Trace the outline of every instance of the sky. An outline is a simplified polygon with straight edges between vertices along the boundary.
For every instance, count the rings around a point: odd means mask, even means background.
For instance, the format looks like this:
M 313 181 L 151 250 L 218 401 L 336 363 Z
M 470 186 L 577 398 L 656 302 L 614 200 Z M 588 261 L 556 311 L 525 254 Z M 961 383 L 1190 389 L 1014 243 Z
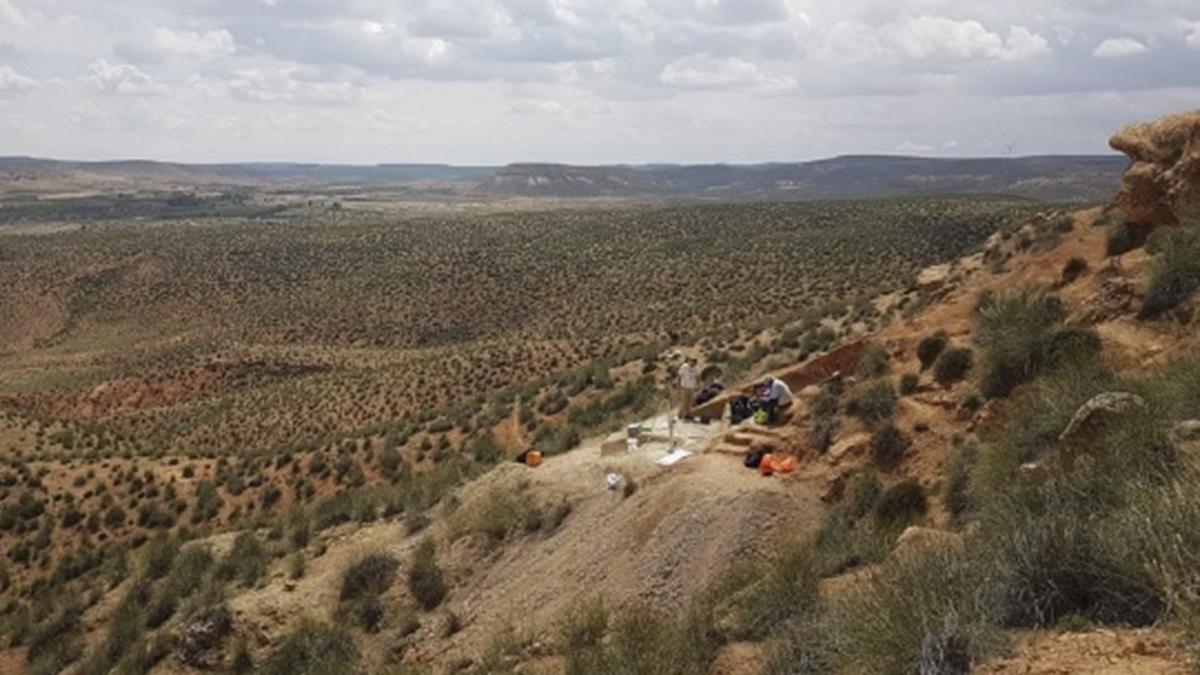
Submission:
M 518 161 L 605 163 L 788 161 L 857 153 L 981 156 L 1108 152 L 1107 138 L 1124 124 L 1200 107 L 1200 0 L 0 0 L 0 154 L 79 159 L 141 158 L 192 162 L 299 161 L 342 163 L 434 162 L 495 165 Z

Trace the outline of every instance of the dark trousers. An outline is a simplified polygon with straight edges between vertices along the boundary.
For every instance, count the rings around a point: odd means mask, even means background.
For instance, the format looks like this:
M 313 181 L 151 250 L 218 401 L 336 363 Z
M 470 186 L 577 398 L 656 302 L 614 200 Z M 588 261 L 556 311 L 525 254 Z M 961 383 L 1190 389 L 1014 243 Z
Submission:
M 793 402 L 781 405 L 778 399 L 767 399 L 760 402 L 759 409 L 766 411 L 768 416 L 768 424 L 778 424 L 779 413 L 790 408 Z

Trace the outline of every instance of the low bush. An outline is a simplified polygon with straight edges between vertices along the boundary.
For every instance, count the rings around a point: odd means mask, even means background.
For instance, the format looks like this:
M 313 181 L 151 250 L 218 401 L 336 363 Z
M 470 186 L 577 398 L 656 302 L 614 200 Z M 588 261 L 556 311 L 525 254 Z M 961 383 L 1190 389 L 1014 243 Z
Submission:
M 906 525 L 924 516 L 928 510 L 928 501 L 925 490 L 916 480 L 906 479 L 884 490 L 875 504 L 873 510 L 874 518 L 879 525 L 890 528 Z
M 538 508 L 527 494 L 512 492 L 500 489 L 493 489 L 469 503 L 454 514 L 450 522 L 451 538 L 456 540 L 465 536 L 475 534 L 485 534 L 494 544 L 503 541 L 519 530 L 530 516 L 530 512 L 537 512 Z
M 1192 296 L 1200 287 L 1200 234 L 1195 227 L 1179 227 L 1156 233 L 1151 248 L 1155 256 L 1152 264 L 1150 286 L 1140 314 L 1141 318 L 1152 318 L 1178 306 Z
M 906 373 L 901 377 L 899 389 L 901 395 L 910 395 L 918 390 L 920 379 L 918 375 L 914 373 Z
M 986 398 L 1008 397 L 1015 388 L 1027 382 L 1036 375 L 1064 364 L 1063 354 L 1051 352 L 1055 339 L 1055 330 L 1065 315 L 1061 300 L 1036 289 L 1026 288 L 1014 291 L 982 297 L 978 310 L 979 328 L 976 338 L 983 351 L 983 368 L 981 391 Z
M 255 586 L 266 570 L 270 561 L 270 556 L 267 550 L 254 534 L 250 532 L 242 532 L 237 535 L 230 550 L 218 567 L 218 575 L 223 579 L 237 582 L 243 586 L 250 587 Z
M 921 365 L 921 369 L 924 370 L 932 366 L 938 357 L 947 346 L 949 342 L 949 337 L 946 331 L 939 331 L 921 340 L 917 348 L 917 355 Z
M 945 351 L 938 359 L 934 368 L 934 379 L 942 386 L 947 388 L 964 379 L 973 367 L 974 355 L 969 348 L 955 348 Z
M 1089 267 L 1087 262 L 1083 258 L 1077 257 L 1073 257 L 1064 265 L 1061 276 L 1061 279 L 1064 284 L 1069 284 L 1079 279 L 1082 275 L 1086 273 Z
M 882 345 L 872 345 L 860 357 L 855 370 L 856 375 L 862 379 L 881 377 L 888 373 L 890 356 L 887 350 Z
M 1145 245 L 1151 233 L 1153 228 L 1123 220 L 1121 220 L 1112 224 L 1109 229 L 1106 242 L 1106 255 L 1110 257 L 1121 255 L 1139 248 Z
M 341 601 L 353 601 L 364 597 L 380 595 L 390 587 L 394 579 L 399 563 L 390 553 L 372 553 L 363 557 L 353 564 L 344 572 L 339 595 Z
M 962 664 L 974 664 L 998 650 L 1004 640 L 992 620 L 988 604 L 979 596 L 982 580 L 976 559 L 949 549 L 931 549 L 919 555 L 903 556 L 884 564 L 878 573 L 863 583 L 862 591 L 832 606 L 828 617 L 821 627 L 834 643 L 828 657 L 833 667 L 821 672 L 855 672 L 900 675 L 910 673 L 967 673 Z M 924 666 L 956 666 L 946 670 L 923 670 Z
M 872 436 L 870 446 L 872 460 L 876 466 L 886 469 L 891 469 L 898 465 L 907 453 L 909 446 L 909 442 L 895 425 L 889 424 L 877 430 Z
M 438 564 L 436 557 L 436 549 L 432 540 L 427 538 L 419 544 L 412 557 L 408 574 L 408 585 L 409 589 L 422 608 L 428 611 L 433 609 L 440 605 L 447 592 L 441 569 Z
M 993 601 L 1001 625 L 1013 627 L 1047 627 L 1070 615 L 1078 615 L 1100 624 L 1148 625 L 1161 616 L 1166 606 L 1165 598 L 1137 556 L 1130 556 L 1127 542 L 1117 541 L 1094 519 L 1094 506 L 1080 496 L 1079 486 L 1068 481 L 1030 490 L 1014 491 L 992 506 L 984 523 L 990 533 L 984 545 L 991 566 L 996 572 Z
M 874 382 L 864 384 L 852 392 L 847 403 L 847 412 L 868 424 L 874 424 L 888 420 L 894 415 L 897 403 L 897 396 L 891 383 L 885 379 L 881 379 Z
M 286 636 L 258 671 L 264 675 L 334 675 L 356 672 L 360 656 L 352 635 L 346 629 L 305 619 Z
M 570 646 L 564 650 L 567 675 L 592 675 L 596 673 L 621 673 L 629 675 L 706 675 L 719 647 L 704 625 L 702 618 L 691 612 L 679 618 L 634 608 L 616 616 L 598 613 L 589 618 L 596 624 L 568 629 L 567 641 Z M 605 622 L 602 630 L 598 622 L 601 618 Z

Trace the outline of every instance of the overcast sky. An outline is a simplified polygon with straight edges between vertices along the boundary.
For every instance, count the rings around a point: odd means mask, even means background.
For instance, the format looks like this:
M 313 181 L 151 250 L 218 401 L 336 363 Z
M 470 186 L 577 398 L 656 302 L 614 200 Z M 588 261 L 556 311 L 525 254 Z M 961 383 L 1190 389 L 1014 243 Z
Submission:
M 1200 0 L 0 0 L 0 153 L 88 159 L 136 157 L 190 161 L 299 160 L 333 162 L 438 162 L 495 164 L 526 160 L 586 163 L 799 160 L 852 152 L 975 155 L 1107 152 L 1107 136 L 1127 122 L 1200 106 Z

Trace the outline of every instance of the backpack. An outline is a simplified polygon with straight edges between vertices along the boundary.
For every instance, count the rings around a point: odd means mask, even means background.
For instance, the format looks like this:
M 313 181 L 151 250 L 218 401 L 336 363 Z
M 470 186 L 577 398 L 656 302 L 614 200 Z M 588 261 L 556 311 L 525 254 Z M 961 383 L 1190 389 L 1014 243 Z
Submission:
M 754 412 L 753 408 L 748 397 L 744 396 L 738 396 L 730 401 L 729 405 L 730 411 L 730 423 L 736 425 L 753 416 Z

